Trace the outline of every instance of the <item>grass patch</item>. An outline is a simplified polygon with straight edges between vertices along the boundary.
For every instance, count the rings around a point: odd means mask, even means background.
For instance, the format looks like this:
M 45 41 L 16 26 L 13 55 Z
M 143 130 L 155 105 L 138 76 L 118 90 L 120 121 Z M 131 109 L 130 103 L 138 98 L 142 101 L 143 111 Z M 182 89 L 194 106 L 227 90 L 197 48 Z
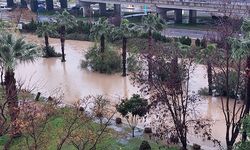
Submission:
M 108 135 L 103 138 L 101 142 L 97 145 L 97 150 L 109 149 L 116 150 L 138 150 L 142 141 L 145 140 L 143 137 L 137 138 L 133 138 L 127 141 L 129 142 L 125 144 L 120 143 L 117 137 L 118 133 L 117 132 L 112 130 L 112 131 L 108 133 Z M 62 129 L 64 125 L 65 121 L 64 117 L 63 117 L 59 115 L 55 115 L 51 120 L 46 128 L 45 132 L 47 136 L 45 137 L 49 137 L 47 144 L 46 142 L 47 148 L 43 149 L 56 150 L 56 147 L 59 140 L 58 134 Z M 10 150 L 28 149 L 25 142 L 25 137 L 21 137 L 19 138 L 14 140 L 14 141 L 11 146 Z M 177 148 L 168 148 L 160 145 L 152 141 L 148 141 L 152 149 L 173 150 L 177 150 Z M 4 144 L 6 143 L 9 137 L 5 135 L 0 137 L 0 149 L 3 149 Z M 74 146 L 70 143 L 66 143 L 63 147 L 62 149 L 65 150 L 75 150 Z M 99 124 L 92 122 L 94 128 L 99 126 Z

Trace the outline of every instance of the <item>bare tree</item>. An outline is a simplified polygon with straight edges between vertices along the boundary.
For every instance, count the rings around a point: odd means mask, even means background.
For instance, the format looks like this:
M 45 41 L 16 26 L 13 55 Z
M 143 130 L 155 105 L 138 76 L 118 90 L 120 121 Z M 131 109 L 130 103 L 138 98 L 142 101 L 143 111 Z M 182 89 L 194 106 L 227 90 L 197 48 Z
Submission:
M 89 149 L 91 150 L 95 150 L 97 146 L 103 139 L 103 138 L 107 136 L 108 128 L 107 128 L 114 114 L 114 113 L 110 114 L 107 119 L 107 121 L 102 123 L 102 126 L 100 123 L 99 125 L 94 123 L 93 121 L 93 117 L 94 115 L 87 111 L 93 102 L 91 102 L 91 100 L 96 97 L 93 97 L 89 96 L 84 98 L 80 101 L 76 103 L 71 107 L 65 108 L 67 110 L 63 112 L 63 116 L 65 119 L 65 123 L 63 129 L 63 130 L 60 134 L 61 139 L 57 145 L 57 150 L 58 150 L 62 149 L 64 144 L 69 143 L 67 144 L 72 144 L 76 149 L 81 150 Z M 98 109 L 98 113 L 99 111 L 101 109 Z
M 134 79 L 140 86 L 142 92 L 146 94 L 150 97 L 151 113 L 150 112 L 151 118 L 156 118 L 151 125 L 156 126 L 157 130 L 162 132 L 154 134 L 157 136 L 160 136 L 165 138 L 176 137 L 181 142 L 183 149 L 187 150 L 187 135 L 191 128 L 198 133 L 204 133 L 201 135 L 211 138 L 211 130 L 209 130 L 210 125 L 206 119 L 202 119 L 197 113 L 196 109 L 199 99 L 191 93 L 189 85 L 190 74 L 192 74 L 195 51 L 188 47 L 182 47 L 182 49 L 177 48 L 176 43 L 169 43 L 165 48 L 161 49 L 156 49 L 152 61 L 152 80 L 150 81 L 147 80 L 147 74 L 143 69 L 138 72 L 134 74 Z M 143 60 L 147 60 L 145 56 L 141 56 Z

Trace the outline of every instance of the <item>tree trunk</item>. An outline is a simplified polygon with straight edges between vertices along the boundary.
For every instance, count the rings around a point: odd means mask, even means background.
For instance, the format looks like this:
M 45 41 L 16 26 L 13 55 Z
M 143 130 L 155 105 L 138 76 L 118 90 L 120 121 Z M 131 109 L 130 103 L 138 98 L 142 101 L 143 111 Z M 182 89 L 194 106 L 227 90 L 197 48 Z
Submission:
M 148 59 L 147 57 L 148 61 L 148 81 L 152 81 L 152 53 L 151 55 L 152 47 L 152 30 L 150 29 L 148 33 L 148 55 L 147 53 Z
M 61 9 L 67 9 L 68 8 L 68 4 L 67 0 L 60 0 Z
M 44 37 L 45 41 L 45 44 L 46 54 L 44 55 L 48 56 L 49 45 L 49 41 L 48 38 L 49 38 L 47 34 L 46 33 Z
M 64 48 L 65 42 L 65 27 L 66 26 L 62 25 L 60 31 L 60 36 L 61 44 L 62 58 L 61 62 L 65 62 L 66 61 L 65 58 Z
M 51 11 L 54 10 L 53 1 L 54 0 L 46 0 L 46 9 L 47 11 Z
M 132 137 L 135 137 L 135 134 L 134 133 L 135 127 L 132 127 Z
M 27 8 L 27 4 L 26 0 L 21 0 L 21 8 Z
M 213 79 L 212 70 L 212 65 L 210 60 L 207 60 L 207 70 L 208 84 L 208 94 L 211 95 L 212 95 L 212 77 Z
M 38 7 L 38 1 L 36 0 L 31 0 L 30 5 L 32 12 L 35 12 L 36 14 Z
M 101 36 L 101 44 L 100 42 L 101 53 L 104 53 L 105 49 L 105 37 L 103 33 Z
M 249 113 L 250 107 L 250 56 L 247 57 L 246 71 L 247 81 L 246 90 L 246 94 L 245 101 L 246 107 L 244 113 L 246 115 L 250 114 Z M 247 138 L 247 134 L 245 130 L 244 130 L 242 134 L 242 141 L 245 142 Z
M 20 136 L 21 132 L 18 124 L 17 121 L 19 113 L 18 98 L 17 94 L 16 81 L 14 75 L 14 73 L 12 69 L 8 69 L 5 73 L 5 80 L 6 86 L 5 90 L 8 103 L 8 109 L 10 117 L 11 122 L 11 126 L 10 131 L 12 138 Z
M 7 7 L 13 7 L 14 5 L 14 1 L 12 0 L 7 0 Z
M 123 37 L 123 41 L 122 56 L 123 69 L 123 73 L 122 76 L 126 76 L 127 75 L 126 70 L 127 69 L 126 66 L 126 58 L 127 60 L 126 56 L 127 58 L 126 53 L 127 49 L 126 51 L 127 47 L 126 49 L 127 45 L 127 38 L 125 37 Z
M 227 142 L 227 150 L 233 150 L 233 146 L 232 142 Z
M 4 86 L 4 79 L 3 81 L 4 69 L 2 65 L 1 68 L 1 74 L 0 72 L 1 76 L 0 74 L 1 82 L 2 89 Z
M 45 39 L 45 45 L 47 49 L 49 46 L 49 38 L 47 34 L 46 33 L 44 37 Z
M 184 137 L 180 139 L 182 146 L 182 150 L 187 150 L 187 144 L 186 137 L 185 139 Z

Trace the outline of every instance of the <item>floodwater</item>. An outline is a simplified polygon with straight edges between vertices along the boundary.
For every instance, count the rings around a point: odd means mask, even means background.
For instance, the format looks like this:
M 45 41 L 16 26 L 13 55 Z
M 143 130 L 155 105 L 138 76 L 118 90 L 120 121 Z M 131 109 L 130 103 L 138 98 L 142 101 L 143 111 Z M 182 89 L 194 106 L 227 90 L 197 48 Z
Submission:
M 93 43 L 90 42 L 66 40 L 65 46 L 66 62 L 62 63 L 60 58 L 38 58 L 34 63 L 18 64 L 16 68 L 16 79 L 25 83 L 23 87 L 32 88 L 34 93 L 41 91 L 43 96 L 48 96 L 56 94 L 63 95 L 64 97 L 63 102 L 68 104 L 73 103 L 82 98 L 89 95 L 105 95 L 111 97 L 114 103 L 117 103 L 120 98 L 131 96 L 133 93 L 137 93 L 138 89 L 132 85 L 129 77 L 123 77 L 119 74 L 112 75 L 108 75 L 92 72 L 88 70 L 80 68 L 80 61 L 84 58 L 84 54 Z M 214 120 L 214 125 L 212 129 L 213 137 L 223 142 L 222 145 L 225 145 L 225 128 L 224 117 L 221 108 L 221 98 L 209 97 L 207 98 L 203 98 L 202 103 L 199 108 L 205 117 L 209 118 Z M 196 92 L 201 88 L 207 86 L 206 69 L 203 65 L 198 65 L 191 76 L 191 84 L 190 86 L 191 90 Z M 203 149 L 219 149 L 214 147 L 212 142 L 202 141 L 202 139 L 193 135 L 189 135 L 189 142 L 201 144 Z M 33 35 L 24 35 L 27 40 L 37 44 L 42 44 L 44 40 Z M 49 41 L 51 46 L 55 47 L 56 51 L 60 52 L 60 39 L 49 39 Z
M 43 95 L 47 96 L 57 94 L 63 94 L 64 98 L 63 103 L 74 103 L 80 98 L 91 95 L 105 95 L 110 97 L 119 98 L 126 97 L 137 91 L 129 82 L 129 77 L 123 78 L 120 74 L 110 75 L 95 73 L 88 70 L 81 69 L 80 66 L 81 61 L 84 57 L 84 54 L 93 43 L 89 42 L 77 41 L 66 40 L 65 48 L 66 58 L 66 62 L 64 63 L 61 62 L 61 58 L 38 58 L 34 63 L 22 64 L 17 65 L 16 74 L 18 80 L 25 81 L 25 86 L 28 88 L 35 88 L 34 92 L 40 91 Z M 56 51 L 60 52 L 60 39 L 49 39 L 50 45 L 55 47 Z M 37 43 L 42 43 L 44 39 L 39 39 L 32 35 L 26 35 L 28 40 Z

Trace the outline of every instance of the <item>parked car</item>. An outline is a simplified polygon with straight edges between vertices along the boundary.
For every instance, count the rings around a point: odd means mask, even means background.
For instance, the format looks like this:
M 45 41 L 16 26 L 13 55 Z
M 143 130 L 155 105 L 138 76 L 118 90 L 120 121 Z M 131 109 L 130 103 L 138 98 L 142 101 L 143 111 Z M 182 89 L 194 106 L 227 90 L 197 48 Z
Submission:
M 11 11 L 13 9 L 6 6 L 8 5 L 1 4 L 0 7 L 1 12 L 2 11 L 6 10 L 7 11 Z

